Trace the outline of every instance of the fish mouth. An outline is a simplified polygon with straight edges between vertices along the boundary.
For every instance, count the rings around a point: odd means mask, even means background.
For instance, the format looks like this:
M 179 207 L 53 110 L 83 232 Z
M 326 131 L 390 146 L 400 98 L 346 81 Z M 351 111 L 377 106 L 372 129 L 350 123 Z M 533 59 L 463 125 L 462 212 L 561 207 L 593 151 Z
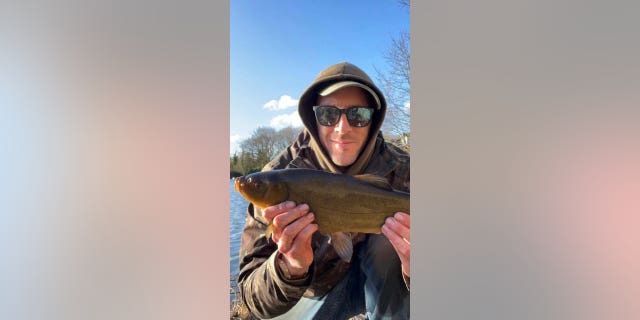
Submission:
M 237 192 L 241 192 L 241 191 L 244 186 L 244 177 L 238 177 L 234 178 L 234 188 Z

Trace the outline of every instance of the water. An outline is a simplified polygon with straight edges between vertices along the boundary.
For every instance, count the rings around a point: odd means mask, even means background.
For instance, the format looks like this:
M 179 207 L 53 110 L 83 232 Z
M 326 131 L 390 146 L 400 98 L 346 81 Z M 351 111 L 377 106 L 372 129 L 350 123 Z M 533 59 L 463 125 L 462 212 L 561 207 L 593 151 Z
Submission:
M 232 302 L 235 296 L 234 293 L 238 291 L 236 282 L 239 270 L 238 265 L 239 261 L 238 256 L 240 248 L 241 236 L 245 221 L 246 210 L 249 202 L 245 199 L 237 192 L 233 189 L 233 180 L 230 180 L 230 259 L 231 291 L 230 297 Z

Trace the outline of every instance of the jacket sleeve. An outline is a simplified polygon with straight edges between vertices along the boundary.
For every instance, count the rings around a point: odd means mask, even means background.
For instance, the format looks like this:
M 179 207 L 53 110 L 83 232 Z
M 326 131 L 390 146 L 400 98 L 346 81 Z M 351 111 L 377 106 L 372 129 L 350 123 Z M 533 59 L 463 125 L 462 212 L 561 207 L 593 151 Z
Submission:
M 297 303 L 309 285 L 312 273 L 311 268 L 306 278 L 288 281 L 284 279 L 275 260 L 278 254 L 277 245 L 265 237 L 266 225 L 255 217 L 259 209 L 250 204 L 248 208 L 245 226 L 243 230 L 239 265 L 240 269 L 238 283 L 241 296 L 244 304 L 252 314 L 260 318 L 271 318 L 285 313 Z
M 389 177 L 393 188 L 402 191 L 406 192 L 410 192 L 410 157 L 405 153 L 393 145 L 390 150 L 396 155 L 395 159 L 397 160 L 399 164 L 391 177 Z M 407 277 L 403 272 L 402 276 L 407 290 L 410 291 L 410 277 Z

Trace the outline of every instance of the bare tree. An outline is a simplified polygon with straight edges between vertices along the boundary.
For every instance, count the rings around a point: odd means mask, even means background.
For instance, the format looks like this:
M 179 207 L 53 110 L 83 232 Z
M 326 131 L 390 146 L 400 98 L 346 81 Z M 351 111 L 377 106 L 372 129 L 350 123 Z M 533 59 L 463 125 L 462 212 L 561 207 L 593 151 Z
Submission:
M 387 100 L 387 119 L 383 128 L 383 132 L 388 136 L 392 142 L 409 151 L 410 121 L 410 32 L 401 32 L 397 38 L 393 38 L 391 44 L 385 53 L 384 58 L 387 64 L 388 69 L 384 72 L 377 68 L 376 71 L 378 80 Z
M 299 128 L 295 128 L 290 126 L 281 129 L 277 132 L 275 142 L 275 150 L 276 154 L 282 150 L 290 145 L 295 140 L 299 133 L 301 129 Z
M 231 171 L 238 171 L 246 174 L 250 172 L 259 170 L 282 150 L 290 145 L 295 139 L 300 130 L 291 127 L 287 127 L 277 131 L 273 128 L 269 127 L 260 127 L 254 131 L 250 137 L 240 142 L 239 144 L 241 151 L 239 156 L 230 158 L 232 162 Z

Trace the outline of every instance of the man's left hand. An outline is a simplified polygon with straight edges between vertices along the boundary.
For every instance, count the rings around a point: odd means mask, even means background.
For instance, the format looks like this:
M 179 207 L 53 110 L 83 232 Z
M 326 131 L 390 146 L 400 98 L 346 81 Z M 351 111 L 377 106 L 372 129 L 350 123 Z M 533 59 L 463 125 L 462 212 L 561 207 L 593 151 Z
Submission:
M 408 277 L 410 277 L 410 215 L 402 212 L 397 212 L 394 216 L 386 219 L 384 224 L 381 229 L 383 234 L 387 237 L 397 253 L 401 261 L 403 273 Z

